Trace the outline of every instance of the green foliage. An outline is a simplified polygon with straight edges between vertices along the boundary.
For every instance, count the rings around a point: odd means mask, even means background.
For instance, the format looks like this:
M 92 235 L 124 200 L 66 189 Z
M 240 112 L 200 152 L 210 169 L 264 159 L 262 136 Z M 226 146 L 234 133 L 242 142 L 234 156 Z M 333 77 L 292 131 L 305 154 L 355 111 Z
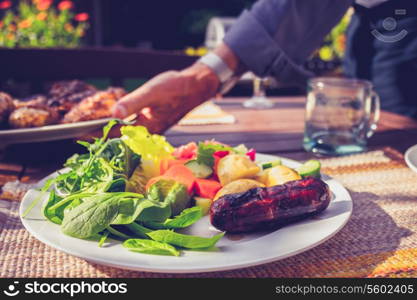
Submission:
M 83 13 L 76 15 L 71 11 L 72 1 L 67 1 L 70 5 L 68 8 L 58 5 L 58 9 L 52 5 L 52 1 L 20 1 L 18 5 L 14 9 L 10 8 L 6 11 L 2 19 L 0 19 L 0 47 L 5 47 L 12 48 L 19 47 L 23 48 L 28 47 L 46 48 L 59 47 L 73 48 L 81 45 L 81 41 L 89 26 L 87 20 L 89 14 Z
M 342 59 L 344 55 L 346 46 L 346 31 L 349 24 L 352 12 L 350 9 L 340 21 L 331 31 L 325 38 L 323 46 L 318 50 L 318 54 L 321 59 L 325 61 L 330 61 L 336 59 Z

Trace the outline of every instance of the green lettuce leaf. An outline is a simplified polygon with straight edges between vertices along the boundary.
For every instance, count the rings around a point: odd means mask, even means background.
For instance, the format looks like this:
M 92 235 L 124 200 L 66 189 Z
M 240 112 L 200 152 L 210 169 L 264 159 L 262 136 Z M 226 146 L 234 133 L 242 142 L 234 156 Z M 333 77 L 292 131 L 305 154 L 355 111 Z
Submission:
M 174 147 L 168 142 L 167 142 L 165 137 L 157 134 L 150 134 L 146 128 L 142 126 L 123 126 L 121 129 L 122 136 L 121 138 L 123 142 L 127 144 L 130 149 L 141 157 L 141 165 L 145 175 L 149 178 L 159 175 L 159 171 L 160 161 L 163 159 L 172 158 L 171 154 L 174 150 Z

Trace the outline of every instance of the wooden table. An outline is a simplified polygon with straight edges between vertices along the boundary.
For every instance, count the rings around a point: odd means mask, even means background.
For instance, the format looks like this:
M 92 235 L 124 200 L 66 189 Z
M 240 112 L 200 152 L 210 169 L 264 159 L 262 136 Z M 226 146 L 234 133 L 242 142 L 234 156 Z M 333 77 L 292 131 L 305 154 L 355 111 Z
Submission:
M 219 141 L 233 145 L 242 143 L 254 148 L 259 152 L 275 154 L 299 160 L 304 160 L 309 158 L 313 155 L 305 152 L 302 147 L 302 140 L 304 121 L 304 113 L 305 97 L 283 97 L 281 98 L 272 98 L 275 103 L 275 108 L 266 110 L 253 110 L 243 108 L 241 104 L 244 99 L 234 98 L 226 98 L 217 102 L 225 110 L 233 114 L 237 120 L 236 124 L 228 125 L 186 126 L 175 126 L 167 132 L 168 140 L 174 145 L 180 145 L 188 142 L 214 138 Z M 27 182 L 35 182 L 60 167 L 66 158 L 73 153 L 82 149 L 72 141 L 56 141 L 45 143 L 26 145 L 16 145 L 9 147 L 0 164 L 0 187 L 6 182 L 18 179 Z M 403 153 L 409 147 L 417 143 L 417 121 L 406 117 L 386 112 L 382 112 L 377 132 L 371 139 L 368 147 L 372 149 L 389 146 Z

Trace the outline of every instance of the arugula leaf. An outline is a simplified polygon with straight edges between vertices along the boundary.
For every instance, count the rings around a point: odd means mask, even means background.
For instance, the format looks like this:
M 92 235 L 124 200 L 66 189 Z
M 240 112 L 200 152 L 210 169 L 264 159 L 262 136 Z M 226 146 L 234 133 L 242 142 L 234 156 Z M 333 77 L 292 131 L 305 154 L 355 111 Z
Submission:
M 61 224 L 64 216 L 64 210 L 66 206 L 62 206 L 57 209 L 49 209 L 53 206 L 58 203 L 62 200 L 62 197 L 57 196 L 55 190 L 51 190 L 48 200 L 45 205 L 43 209 L 43 213 L 46 218 L 50 221 L 56 224 Z M 72 202 L 68 202 L 67 205 L 71 203 Z
M 54 184 L 55 180 L 54 178 L 47 180 L 45 184 L 40 191 L 40 192 L 39 196 L 35 198 L 25 211 L 23 212 L 22 216 L 24 219 L 27 215 L 36 205 L 42 198 L 49 189 Z
M 180 252 L 174 247 L 168 244 L 150 240 L 140 239 L 129 239 L 123 242 L 123 246 L 131 251 L 136 252 L 147 254 L 164 255 L 168 255 L 179 256 Z
M 140 163 L 140 156 L 136 154 L 119 138 L 110 139 L 103 151 L 101 152 L 100 157 L 106 159 L 112 167 L 117 175 L 126 178 L 126 179 L 130 177 L 135 169 Z
M 183 210 L 180 215 L 178 215 L 173 219 L 168 219 L 163 222 L 145 222 L 145 225 L 153 229 L 176 229 L 185 228 L 193 224 L 199 220 L 203 216 L 201 207 L 194 206 L 190 208 Z
M 170 230 L 156 230 L 158 231 L 153 231 L 147 234 L 153 240 L 170 244 L 176 246 L 192 249 L 210 248 L 214 246 L 217 242 L 220 239 L 225 235 L 222 233 L 218 234 L 210 238 L 181 234 Z

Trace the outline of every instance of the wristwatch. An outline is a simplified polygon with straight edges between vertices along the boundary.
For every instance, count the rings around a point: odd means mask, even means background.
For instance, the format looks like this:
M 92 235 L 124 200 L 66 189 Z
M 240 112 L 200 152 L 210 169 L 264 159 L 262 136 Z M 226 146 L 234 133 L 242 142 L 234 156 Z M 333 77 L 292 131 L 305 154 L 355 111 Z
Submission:
M 217 76 L 220 82 L 220 86 L 218 90 L 218 94 L 224 94 L 228 92 L 236 83 L 239 80 L 240 76 L 235 75 L 234 71 L 223 61 L 223 59 L 216 54 L 212 52 L 205 55 L 198 60 L 198 62 L 202 63 L 209 67 Z

